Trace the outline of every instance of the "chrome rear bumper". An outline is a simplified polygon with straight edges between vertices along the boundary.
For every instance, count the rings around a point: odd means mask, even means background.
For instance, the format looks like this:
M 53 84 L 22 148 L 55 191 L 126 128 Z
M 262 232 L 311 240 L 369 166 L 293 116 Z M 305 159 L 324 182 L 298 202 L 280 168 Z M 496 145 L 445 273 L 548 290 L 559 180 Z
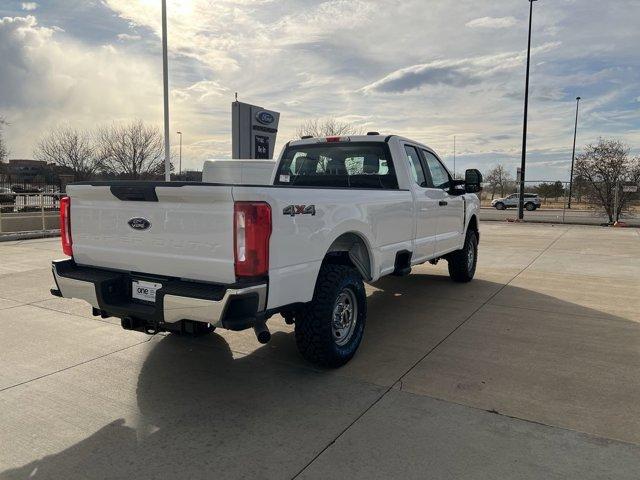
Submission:
M 162 288 L 157 291 L 155 303 L 147 302 L 139 302 L 131 298 L 131 283 L 133 279 L 148 278 L 126 272 L 114 271 L 76 265 L 72 260 L 61 260 L 52 262 L 52 270 L 58 291 L 51 291 L 55 295 L 68 298 L 78 298 L 87 302 L 104 316 L 129 317 L 160 326 L 186 320 L 209 323 L 215 326 L 237 330 L 252 327 L 251 320 L 266 309 L 267 297 L 267 283 L 262 283 L 244 286 L 233 285 L 229 286 L 185 281 L 177 279 L 153 279 L 163 284 Z

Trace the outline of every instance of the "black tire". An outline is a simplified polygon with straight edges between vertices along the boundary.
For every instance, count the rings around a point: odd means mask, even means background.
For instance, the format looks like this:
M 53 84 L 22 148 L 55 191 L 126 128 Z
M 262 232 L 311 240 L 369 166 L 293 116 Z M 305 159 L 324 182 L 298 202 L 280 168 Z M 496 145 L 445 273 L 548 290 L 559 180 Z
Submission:
M 197 327 L 194 333 L 195 336 L 202 336 L 210 334 L 214 332 L 216 328 L 216 327 L 208 323 L 197 322 Z
M 457 282 L 465 283 L 470 281 L 474 278 L 477 262 L 477 254 L 478 238 L 475 231 L 468 229 L 463 248 L 449 254 L 447 258 L 448 262 L 448 268 L 451 279 Z
M 316 284 L 313 298 L 295 319 L 295 337 L 298 350 L 305 359 L 314 364 L 322 367 L 335 368 L 342 366 L 353 357 L 361 342 L 364 330 L 366 317 L 366 296 L 362 277 L 354 268 L 344 265 L 324 264 L 320 270 Z M 338 302 L 347 297 L 351 299 L 347 304 L 352 303 L 352 317 L 353 327 L 349 327 L 348 334 L 341 339 L 334 336 L 339 333 L 334 323 L 334 315 Z
M 498 210 L 505 210 L 506 208 L 505 204 L 501 202 L 498 202 L 495 204 L 495 208 Z
M 527 211 L 534 211 L 536 208 L 535 204 L 529 202 L 524 205 L 524 206 Z

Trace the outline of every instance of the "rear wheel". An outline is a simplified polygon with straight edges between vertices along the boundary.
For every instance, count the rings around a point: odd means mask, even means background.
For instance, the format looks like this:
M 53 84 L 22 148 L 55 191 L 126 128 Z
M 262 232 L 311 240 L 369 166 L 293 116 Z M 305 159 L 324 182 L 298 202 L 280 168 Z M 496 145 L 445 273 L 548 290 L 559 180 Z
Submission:
M 502 202 L 498 202 L 495 204 L 495 208 L 498 210 L 505 210 L 506 208 L 505 204 Z
M 362 340 L 366 316 L 366 296 L 361 276 L 354 268 L 343 265 L 326 264 L 321 267 L 312 300 L 295 319 L 295 336 L 298 350 L 310 362 L 320 366 L 334 368 L 344 365 L 353 357 Z
M 474 278 L 477 262 L 477 254 L 478 238 L 475 231 L 468 229 L 463 248 L 449 254 L 447 258 L 448 262 L 448 268 L 451 279 L 457 282 L 468 282 Z
M 525 204 L 525 207 L 527 211 L 534 211 L 536 209 L 536 205 L 530 202 L 529 202 Z

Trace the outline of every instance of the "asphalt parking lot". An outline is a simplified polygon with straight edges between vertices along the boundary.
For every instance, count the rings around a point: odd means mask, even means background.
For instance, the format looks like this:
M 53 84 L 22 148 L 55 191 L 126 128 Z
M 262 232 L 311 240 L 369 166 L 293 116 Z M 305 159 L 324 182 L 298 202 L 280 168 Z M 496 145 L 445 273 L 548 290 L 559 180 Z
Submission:
M 147 336 L 122 330 L 117 319 L 96 319 L 82 302 L 50 297 L 50 260 L 60 257 L 58 239 L 0 243 L 0 479 L 197 478 L 386 478 L 638 479 L 640 465 L 640 229 L 487 222 L 483 224 L 477 278 L 467 285 L 454 284 L 446 276 L 446 263 L 418 267 L 409 277 L 384 279 L 368 289 L 369 315 L 364 342 L 353 361 L 338 371 L 315 370 L 297 355 L 291 329 L 278 317 L 269 321 L 274 339 L 266 346 L 259 345 L 251 332 L 222 332 L 198 339 L 166 335 Z

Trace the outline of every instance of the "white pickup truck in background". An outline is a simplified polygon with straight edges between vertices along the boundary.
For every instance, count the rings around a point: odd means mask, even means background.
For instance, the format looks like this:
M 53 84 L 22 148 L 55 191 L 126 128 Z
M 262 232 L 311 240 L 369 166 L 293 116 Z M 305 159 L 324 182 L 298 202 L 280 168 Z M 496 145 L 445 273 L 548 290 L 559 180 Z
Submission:
M 450 277 L 462 283 L 473 279 L 477 262 L 479 193 L 483 179 L 477 170 L 467 170 L 465 180 L 454 180 L 434 151 L 425 145 L 394 135 L 371 134 L 366 136 L 309 138 L 288 143 L 275 164 L 230 171 L 223 183 L 211 183 L 210 177 L 224 168 L 223 164 L 205 166 L 203 182 L 92 182 L 71 184 L 61 204 L 61 233 L 64 253 L 71 258 L 53 262 L 54 295 L 87 300 L 95 315 L 120 317 L 124 328 L 154 333 L 160 331 L 206 333 L 218 327 L 234 330 L 253 328 L 260 342 L 265 343 L 271 338 L 265 322 L 275 314 L 282 314 L 287 323 L 295 323 L 295 339 L 301 355 L 318 366 L 339 367 L 353 356 L 363 337 L 366 315 L 366 297 L 363 282 L 373 282 L 385 275 L 409 275 L 412 266 L 442 258 L 448 261 Z M 273 169 L 270 182 L 247 183 L 246 179 L 263 178 Z

